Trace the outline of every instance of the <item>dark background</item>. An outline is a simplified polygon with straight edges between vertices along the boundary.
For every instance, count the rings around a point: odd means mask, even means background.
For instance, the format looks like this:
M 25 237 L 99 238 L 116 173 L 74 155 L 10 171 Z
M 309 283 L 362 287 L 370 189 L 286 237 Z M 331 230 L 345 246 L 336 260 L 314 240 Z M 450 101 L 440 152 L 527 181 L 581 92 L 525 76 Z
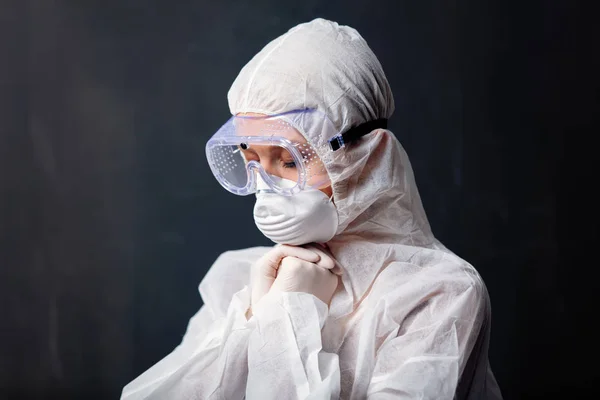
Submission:
M 202 305 L 196 286 L 221 251 L 269 243 L 252 224 L 252 199 L 227 194 L 212 177 L 204 157 L 204 143 L 228 116 L 226 93 L 241 67 L 266 43 L 298 23 L 320 16 L 357 28 L 380 58 L 396 96 L 396 111 L 390 126 L 409 152 L 433 231 L 445 244 L 477 267 L 487 284 L 494 308 L 490 361 L 506 398 L 582 398 L 599 377 L 595 300 L 599 287 L 594 275 L 598 265 L 595 185 L 597 122 L 593 120 L 598 101 L 597 24 L 572 1 L 400 1 L 394 0 L 350 1 L 150 1 L 0 0 L 0 399 L 25 398 L 118 398 L 121 387 L 172 350 L 179 343 L 188 319 Z

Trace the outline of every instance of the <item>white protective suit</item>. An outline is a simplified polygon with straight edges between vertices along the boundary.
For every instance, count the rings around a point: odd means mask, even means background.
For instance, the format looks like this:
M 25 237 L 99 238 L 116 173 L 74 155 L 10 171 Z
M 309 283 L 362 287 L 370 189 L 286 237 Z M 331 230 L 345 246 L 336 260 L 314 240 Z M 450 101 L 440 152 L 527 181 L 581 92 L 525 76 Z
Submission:
M 190 321 L 183 342 L 169 355 L 124 388 L 122 399 L 269 399 L 495 399 L 501 397 L 487 359 L 490 328 L 490 306 L 487 291 L 477 271 L 434 239 L 421 202 L 407 155 L 395 137 L 387 130 L 377 130 L 334 154 L 322 151 L 326 138 L 302 131 L 324 162 L 331 179 L 340 227 L 328 246 L 344 273 L 329 308 L 314 296 L 306 293 L 284 293 L 269 299 L 248 322 L 244 315 L 250 304 L 250 266 L 270 248 L 256 248 L 226 252 L 218 258 L 199 286 L 204 305 Z M 363 38 L 354 29 L 321 19 L 297 26 L 267 45 L 243 68 L 228 94 L 231 113 L 249 112 L 269 114 L 314 107 L 326 113 L 341 132 L 372 119 L 389 118 L 395 109 L 392 94 L 381 66 Z

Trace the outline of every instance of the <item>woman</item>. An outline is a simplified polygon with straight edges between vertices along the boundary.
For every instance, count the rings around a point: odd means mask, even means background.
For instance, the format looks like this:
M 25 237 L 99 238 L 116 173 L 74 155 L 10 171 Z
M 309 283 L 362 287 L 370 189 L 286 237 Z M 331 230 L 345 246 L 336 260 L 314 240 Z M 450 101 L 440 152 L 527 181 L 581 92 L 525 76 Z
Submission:
M 278 245 L 273 248 L 254 248 L 224 253 L 217 260 L 199 286 L 204 305 L 191 320 L 182 343 L 173 352 L 124 388 L 122 399 L 388 399 L 406 398 L 425 399 L 484 399 L 501 397 L 488 362 L 490 298 L 476 269 L 444 247 L 431 233 L 405 151 L 385 126 L 394 109 L 393 95 L 379 62 L 357 30 L 321 19 L 299 25 L 267 45 L 242 70 L 227 95 L 233 117 L 207 142 L 207 157 L 214 175 L 228 191 L 241 195 L 256 193 L 254 216 L 258 228 Z

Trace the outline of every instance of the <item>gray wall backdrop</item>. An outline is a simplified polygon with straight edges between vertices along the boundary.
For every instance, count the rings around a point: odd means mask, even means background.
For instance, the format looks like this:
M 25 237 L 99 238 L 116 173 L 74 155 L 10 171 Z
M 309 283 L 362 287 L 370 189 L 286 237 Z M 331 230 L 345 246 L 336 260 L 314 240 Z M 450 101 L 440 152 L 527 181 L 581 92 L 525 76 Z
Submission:
M 265 44 L 294 25 L 321 16 L 358 28 L 381 60 L 395 94 L 397 109 L 390 126 L 410 154 L 418 183 L 434 232 L 445 244 L 477 267 L 489 287 L 493 309 L 491 361 L 506 398 L 548 398 L 551 392 L 575 399 L 598 375 L 598 367 L 588 367 L 599 354 L 589 323 L 598 282 L 589 278 L 597 265 L 588 256 L 596 229 L 584 208 L 590 203 L 591 161 L 579 134 L 597 132 L 591 121 L 598 90 L 591 80 L 599 66 L 592 46 L 596 25 L 586 23 L 575 2 L 475 0 L 279 1 L 136 1 L 0 0 L 0 398 L 118 398 L 121 387 L 176 347 L 192 314 L 202 305 L 196 287 L 216 257 L 225 250 L 268 244 L 252 223 L 252 199 L 227 194 L 212 177 L 204 157 L 204 143 L 228 116 L 226 93 L 240 68 Z M 568 162 L 571 151 L 579 156 Z

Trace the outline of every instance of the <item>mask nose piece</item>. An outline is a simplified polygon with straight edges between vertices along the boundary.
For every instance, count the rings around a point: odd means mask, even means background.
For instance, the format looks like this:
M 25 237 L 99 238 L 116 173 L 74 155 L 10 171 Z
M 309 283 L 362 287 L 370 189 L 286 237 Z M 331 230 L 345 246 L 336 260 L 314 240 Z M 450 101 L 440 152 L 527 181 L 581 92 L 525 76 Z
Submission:
M 264 219 L 266 218 L 283 217 L 290 213 L 290 209 L 286 210 L 286 205 L 276 201 L 270 201 L 269 196 L 279 196 L 275 194 L 270 194 L 265 195 L 261 194 L 254 208 L 254 213 L 255 217 Z

